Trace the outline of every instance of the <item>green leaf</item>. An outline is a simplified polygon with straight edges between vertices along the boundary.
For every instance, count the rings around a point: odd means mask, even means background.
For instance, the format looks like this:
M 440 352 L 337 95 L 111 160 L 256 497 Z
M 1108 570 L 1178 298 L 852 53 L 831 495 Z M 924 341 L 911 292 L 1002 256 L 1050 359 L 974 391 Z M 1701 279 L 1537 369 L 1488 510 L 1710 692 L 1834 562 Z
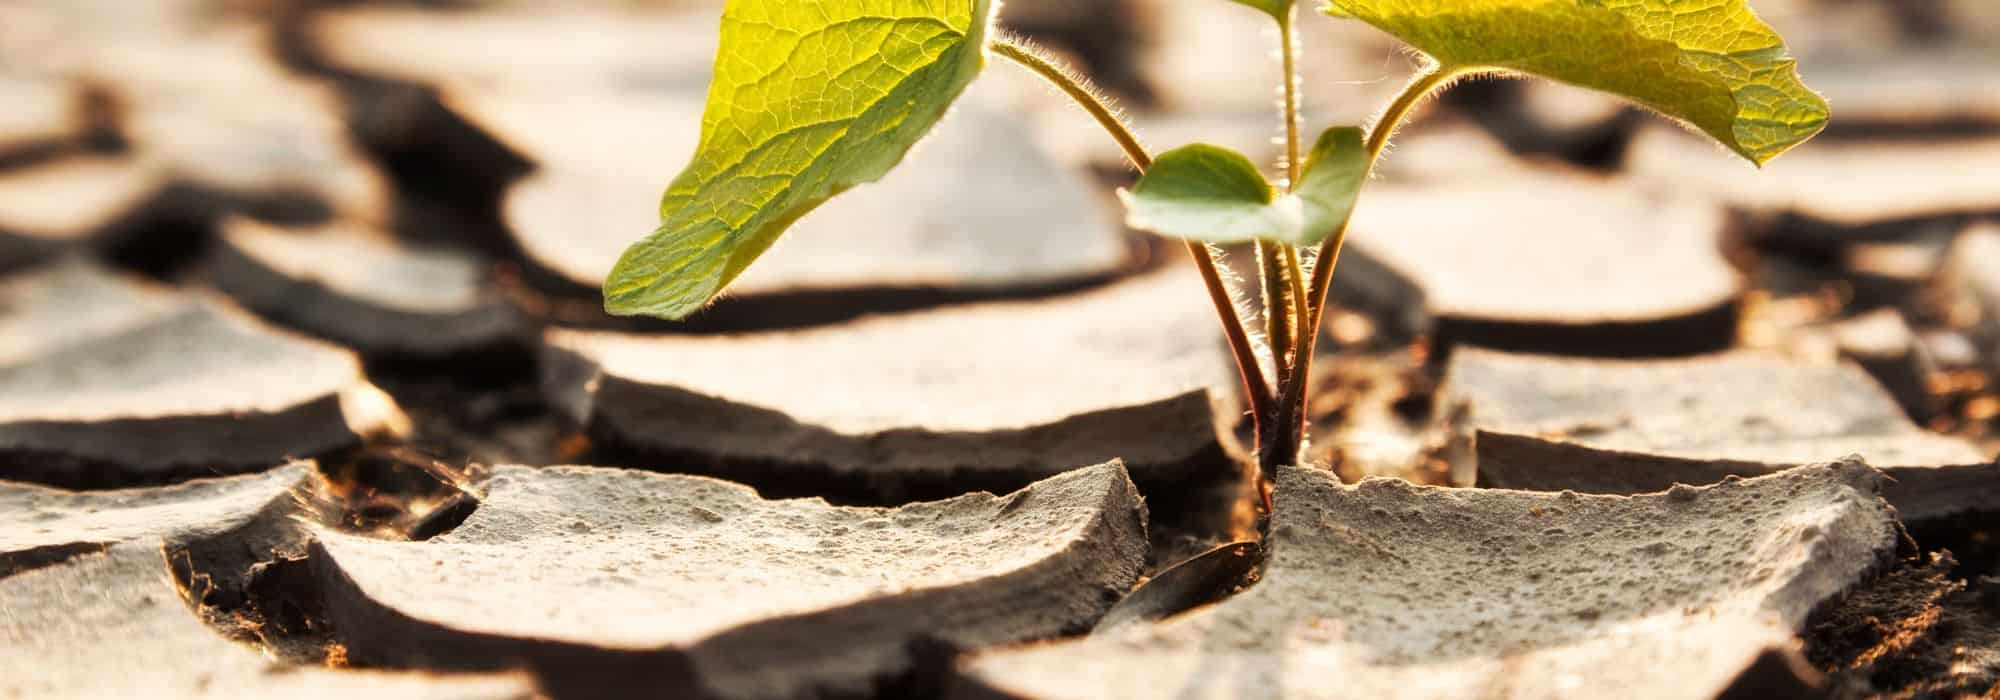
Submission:
M 1279 193 L 1246 157 L 1222 147 L 1205 144 L 1189 145 L 1161 154 L 1130 191 L 1120 193 L 1127 206 L 1128 222 L 1132 227 L 1174 237 L 1218 243 L 1265 240 L 1304 245 L 1319 243 L 1348 219 L 1368 169 L 1360 128 L 1338 127 L 1323 133 L 1305 164 L 1299 187 L 1292 193 Z
M 668 186 L 660 204 L 662 222 L 654 233 L 630 247 L 611 272 L 604 288 L 606 310 L 614 314 L 682 318 L 705 305 L 801 217 L 847 188 L 881 179 L 926 134 L 983 66 L 992 0 L 729 0 L 723 12 L 719 47 L 699 144 L 688 167 Z
M 1327 14 L 1359 19 L 1389 33 L 1436 59 L 1447 70 L 1496 70 L 1534 75 L 1622 96 L 1698 128 L 1742 156 L 1760 165 L 1817 134 L 1830 118 L 1826 102 L 1802 83 L 1779 35 L 1758 19 L 1744 0 L 1327 0 Z
M 1301 242 L 1305 244 L 1317 244 L 1347 222 L 1368 176 L 1371 165 L 1364 144 L 1364 130 L 1358 127 L 1334 127 L 1323 132 L 1304 163 L 1300 181 L 1293 194 L 1302 200 L 1305 217 L 1305 230 Z
M 1226 148 L 1207 144 L 1192 144 L 1159 155 L 1130 191 L 1119 193 L 1126 204 L 1129 226 L 1163 235 L 1219 243 L 1259 239 L 1284 240 L 1303 228 L 1303 212 L 1296 198 L 1277 198 L 1273 187 L 1247 158 Z
M 1254 8 L 1271 16 L 1281 23 L 1289 21 L 1289 16 L 1295 0 L 1231 0 L 1240 4 Z

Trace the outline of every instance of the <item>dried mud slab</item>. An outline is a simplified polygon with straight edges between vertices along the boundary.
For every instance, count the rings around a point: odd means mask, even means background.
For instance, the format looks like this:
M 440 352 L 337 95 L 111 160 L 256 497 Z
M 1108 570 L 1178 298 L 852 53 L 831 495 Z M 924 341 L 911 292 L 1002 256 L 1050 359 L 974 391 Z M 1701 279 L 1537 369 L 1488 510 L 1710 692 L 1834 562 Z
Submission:
M 114 122 L 115 108 L 105 91 L 55 76 L 17 71 L 8 58 L 14 53 L 6 47 L 6 40 L 0 38 L 0 103 L 9 106 L 0 116 L 0 172 L 41 164 L 94 151 L 116 150 L 124 144 Z M 0 10 L 0 25 L 10 20 L 9 10 Z
M 449 8 L 372 5 L 337 7 L 312 13 L 307 32 L 316 60 L 348 72 L 411 83 L 444 87 L 469 86 L 515 90 L 575 92 L 632 88 L 705 90 L 716 48 L 719 6 L 676 9 L 638 6 L 632 3 L 540 3 L 524 2 Z
M 401 190 L 430 210 L 404 212 L 411 219 L 445 218 L 448 228 L 470 230 L 484 248 L 508 253 L 509 239 L 492 212 L 508 184 L 526 173 L 533 162 L 515 147 L 496 138 L 456 96 L 467 91 L 520 96 L 570 116 L 544 128 L 584 142 L 606 116 L 618 121 L 623 110 L 566 111 L 565 104 L 587 109 L 604 97 L 669 93 L 699 97 L 705 90 L 715 52 L 719 5 L 705 4 L 693 10 L 644 7 L 632 3 L 487 3 L 424 7 L 350 4 L 345 7 L 318 7 L 300 14 L 292 62 L 337 79 L 348 95 L 353 130 L 394 174 Z M 631 147 L 646 145 L 655 134 L 649 131 Z M 420 222 L 412 228 L 437 228 Z
M 331 95 L 315 93 L 294 98 L 275 97 L 255 102 L 261 106 L 288 100 L 323 105 L 316 109 L 291 112 L 235 111 L 220 105 L 197 109 L 142 112 L 134 118 L 133 136 L 170 163 L 178 180 L 220 196 L 224 206 L 210 213 L 219 217 L 223 209 L 252 211 L 264 218 L 288 221 L 317 221 L 348 215 L 380 217 L 389 212 L 393 195 L 386 180 L 345 137 Z M 241 88 L 247 91 L 268 89 L 260 86 Z M 245 139 L 245 133 L 261 135 Z
M 1500 488 L 1630 494 L 1665 490 L 1676 484 L 1699 484 L 1858 455 L 1893 477 L 1884 494 L 1906 520 L 1917 521 L 2000 508 L 2000 467 L 1971 442 L 1926 431 L 1914 425 L 1891 395 L 1854 365 L 1819 366 L 1750 350 L 1681 360 L 1643 361 L 1586 360 L 1471 351 L 1454 356 L 1437 405 L 1464 408 L 1456 433 L 1471 438 L 1480 484 Z
M 1393 156 L 1382 158 L 1378 171 L 1385 183 L 1392 185 L 1427 185 L 1440 187 L 1446 193 L 1468 181 L 1484 181 L 1520 177 L 1526 168 L 1566 172 L 1578 177 L 1595 177 L 1536 154 L 1515 154 L 1496 135 L 1466 117 L 1448 113 L 1429 114 L 1412 129 L 1418 129 L 1406 143 L 1399 144 Z M 1537 83 L 1521 83 L 1525 87 Z
M 1710 192 L 1738 208 L 1758 213 L 1789 216 L 1792 220 L 1779 222 L 1779 230 L 1762 234 L 1767 239 L 1777 235 L 1776 245 L 1823 250 L 1855 241 L 1901 236 L 1924 231 L 1924 222 L 2000 213 L 2000 192 L 1989 184 L 2000 180 L 2000 137 L 1967 138 L 1963 140 L 1826 142 L 1791 152 L 1758 170 L 1685 133 L 1662 128 L 1649 128 L 1641 131 L 1632 147 L 1631 169 L 1640 175 Z
M 136 4 L 115 0 L 38 0 L 17 4 L 5 19 L 12 31 L 0 40 L 0 52 L 46 72 L 83 76 L 112 90 L 126 106 L 121 128 L 139 151 L 163 163 L 178 182 L 221 196 L 208 208 L 248 207 L 279 219 L 321 218 L 333 211 L 375 216 L 387 211 L 392 192 L 348 138 L 339 97 L 332 89 L 287 72 L 273 58 L 274 29 L 259 11 L 212 0 L 177 0 Z
M 1004 497 L 983 493 L 890 509 L 833 507 L 818 499 L 763 500 L 747 487 L 704 478 L 585 467 L 501 467 L 487 484 L 482 506 L 455 530 L 425 542 L 393 543 L 325 532 L 312 547 L 311 568 L 324 589 L 331 623 L 352 660 L 381 666 L 485 671 L 514 658 L 534 669 L 553 693 L 565 697 L 625 697 L 635 693 L 679 697 L 865 697 L 913 674 L 935 673 L 924 647 L 977 648 L 1084 629 L 1135 581 L 1145 557 L 1145 507 L 1119 464 L 1112 463 L 1071 471 Z
M 1937 370 L 1936 365 L 1901 312 L 1891 309 L 1879 309 L 1835 324 L 1830 331 L 1840 356 L 1857 364 L 1880 383 L 1914 421 L 1925 422 L 1938 411 L 1928 385 Z
M 1108 279 L 1137 266 L 1129 242 L 1082 173 L 1057 163 L 1002 106 L 1004 85 L 983 80 L 909 159 L 880 182 L 857 188 L 806 215 L 770 253 L 748 269 L 717 305 L 691 320 L 696 325 L 767 328 L 849 318 L 865 311 L 904 309 L 950 301 L 1070 290 Z M 471 120 L 546 167 L 511 187 L 503 204 L 503 218 L 542 288 L 577 300 L 582 322 L 601 315 L 600 285 L 626 247 L 658 226 L 660 192 L 694 148 L 700 121 L 701 95 L 689 94 L 619 94 L 556 100 L 532 93 L 454 97 Z
M 305 466 L 292 466 L 256 475 L 191 481 L 167 487 L 104 491 L 75 492 L 28 484 L 0 482 L 0 579 L 80 554 L 98 552 L 126 543 L 182 543 L 227 532 L 249 523 L 268 507 L 289 503 L 291 490 L 305 476 Z
M 221 243 L 209 264 L 216 285 L 247 307 L 271 319 L 353 347 L 367 354 L 435 358 L 496 346 L 519 333 L 518 319 L 489 283 L 487 265 L 475 256 L 456 250 L 410 247 L 397 242 L 386 232 L 352 221 L 312 227 L 281 227 L 235 216 L 224 223 Z
M 115 237 L 120 227 L 130 224 L 167 183 L 163 173 L 137 159 L 121 157 L 78 157 L 18 170 L 0 170 L 0 271 L 10 270 Z
M 270 219 L 315 220 L 342 214 L 379 217 L 389 211 L 393 194 L 388 183 L 347 136 L 337 95 L 327 88 L 283 75 L 272 62 L 247 47 L 176 59 L 214 69 L 176 68 L 209 76 L 221 72 L 231 80 L 221 85 L 179 85 L 168 83 L 140 86 L 129 130 L 139 144 L 170 164 L 178 178 L 240 202 Z M 240 75 L 223 68 L 248 64 L 271 72 Z M 269 40 L 263 36 L 246 36 L 237 40 L 247 44 Z M 246 103 L 233 95 L 258 94 L 260 98 Z
M 60 81 L 0 73 L 0 96 L 10 108 L 0 112 L 0 155 L 10 154 L 35 144 L 61 140 L 68 136 L 75 126 L 71 109 L 71 96 Z
M 1828 124 L 1829 135 L 1837 137 L 1931 137 L 2000 132 L 2000 55 L 1989 46 L 1900 51 L 1859 64 L 1813 62 L 1813 87 L 1841 109 L 1839 117 Z
M 1897 534 L 1891 510 L 1875 495 L 1879 473 L 1853 462 L 1798 469 L 1772 476 L 1636 497 L 1444 489 L 1379 478 L 1346 487 L 1325 471 L 1289 468 L 1279 471 L 1267 569 L 1261 582 L 1236 598 L 1153 625 L 1134 625 L 1082 640 L 983 653 L 961 662 L 956 698 L 1288 698 L 1575 697 L 1712 698 L 1735 685 L 1799 681 L 1773 671 L 1766 653 L 1790 648 L 1810 609 L 1854 584 L 1894 553 Z
M 1854 242 L 1843 247 L 1839 255 L 1840 271 L 1852 288 L 1851 308 L 1871 308 L 1882 306 L 1919 311 L 1931 308 L 1932 300 L 1928 297 L 1947 261 L 1950 248 L 1960 230 L 1940 228 L 1916 235 L 1902 236 L 1886 240 Z
M 1942 278 L 1943 286 L 1954 300 L 1975 311 L 1968 333 L 1977 354 L 1992 368 L 2000 368 L 2000 224 L 1988 223 L 1974 226 L 1960 235 L 1949 250 Z
M 168 575 L 169 563 L 158 541 L 128 543 L 77 556 L 63 563 L 0 580 L 0 642 L 10 651 L 0 655 L 0 697 L 329 698 L 530 698 L 536 693 L 532 684 L 520 675 L 460 677 L 282 667 L 270 662 L 261 651 L 229 641 L 204 625 Z
M 598 289 L 624 248 L 657 227 L 659 193 L 693 151 L 714 52 L 716 8 L 665 10 L 583 5 L 550 7 L 502 4 L 448 11 L 363 7 L 314 12 L 308 31 L 322 62 L 347 72 L 434 89 L 440 106 L 431 113 L 365 120 L 356 127 L 370 131 L 372 123 L 418 132 L 460 127 L 541 167 L 536 174 L 505 187 L 502 224 L 524 259 L 535 297 L 523 303 L 529 310 L 562 323 L 628 327 L 603 315 Z M 1019 87 L 999 75 L 976 84 L 959 109 L 886 181 L 861 187 L 809 214 L 774 252 L 751 268 L 718 305 L 680 328 L 747 330 L 829 323 L 872 311 L 899 310 L 950 302 L 1073 290 L 1131 270 L 1135 258 L 1113 212 L 1093 196 L 1085 176 L 1059 164 L 1019 125 L 1005 98 Z M 1016 193 L 1004 200 L 976 194 L 997 191 Z M 382 105 L 385 116 L 411 106 Z M 439 121 L 433 129 L 407 122 Z
M 546 334 L 542 384 L 552 404 L 603 443 L 642 454 L 637 460 L 683 470 L 693 468 L 781 493 L 857 495 L 876 503 L 980 489 L 1006 490 L 1078 465 L 1123 458 L 1143 486 L 1180 481 L 1227 465 L 1220 436 L 1233 426 L 1236 375 L 1191 269 L 1177 267 L 1091 292 L 1042 301 L 983 304 L 861 320 L 812 330 L 728 336 L 646 336 L 554 329 Z
M 264 652 L 221 637 L 226 620 L 206 621 L 212 611 L 192 607 L 207 592 L 224 590 L 240 596 L 264 563 L 290 548 L 290 557 L 303 555 L 291 518 L 300 512 L 294 496 L 306 483 L 309 465 L 296 464 L 259 475 L 193 481 L 163 488 L 77 492 L 0 481 L 0 611 L 0 641 L 10 652 L 0 656 L 0 697 L 350 697 L 386 693 L 389 697 L 506 698 L 531 696 L 534 687 L 520 676 L 446 678 L 413 674 L 339 672 L 275 665 Z
M 16 274 L 0 277 L 0 366 L 12 366 L 55 353 L 61 348 L 141 325 L 182 309 L 190 303 L 186 297 L 109 272 L 102 267 L 79 258 L 66 258 Z
M 1443 349 L 1462 344 L 1551 353 L 1614 356 L 1684 355 L 1728 347 L 1734 339 L 1741 280 L 1719 250 L 1727 221 L 1715 202 L 1629 184 L 1549 173 L 1457 185 L 1446 190 L 1406 187 L 1372 190 L 1367 203 L 1356 210 L 1350 249 L 1357 267 L 1378 270 L 1349 284 L 1334 276 L 1342 297 L 1380 298 L 1377 288 L 1413 287 L 1421 292 L 1435 323 L 1435 344 Z M 1403 286 L 1376 282 L 1384 276 L 1407 281 Z
M 25 351 L 10 343 L 0 354 L 0 477 L 66 486 L 102 487 L 167 481 L 208 474 L 270 468 L 292 457 L 311 456 L 356 444 L 362 436 L 397 429 L 402 419 L 391 401 L 363 378 L 359 361 L 348 351 L 272 330 L 212 300 L 180 295 L 125 280 L 79 262 L 7 280 L 0 290 L 0 338 L 25 338 Z
M 477 223 L 484 228 L 502 188 L 527 170 L 523 155 L 467 119 L 472 115 L 455 97 L 461 90 L 528 96 L 555 110 L 573 101 L 582 106 L 608 95 L 682 94 L 698 98 L 705 90 L 716 48 L 719 5 L 705 4 L 693 10 L 645 7 L 632 3 L 466 3 L 455 7 L 318 4 L 297 16 L 289 60 L 308 69 L 337 79 L 347 92 L 355 131 L 395 174 L 402 190 L 449 203 L 446 208 L 477 207 Z M 595 131 L 573 127 L 620 114 L 619 110 L 579 112 L 549 129 L 566 133 Z M 503 247 L 505 236 L 495 224 L 489 234 L 495 249 Z
M 541 166 L 536 174 L 507 188 L 503 219 L 539 290 L 557 296 L 550 314 L 569 323 L 603 322 L 598 288 L 626 245 L 657 228 L 659 193 L 694 150 L 714 51 L 716 8 L 665 10 L 578 5 L 561 7 L 501 5 L 454 11 L 360 7 L 315 13 L 311 34 L 326 62 L 358 73 L 436 88 L 444 111 L 511 151 Z M 894 174 L 836 199 L 806 216 L 784 242 L 733 285 L 732 294 L 693 323 L 728 328 L 792 326 L 982 296 L 1067 290 L 1130 270 L 1134 261 L 1115 214 L 1091 195 L 1086 177 L 1055 162 L 1018 122 L 1011 99 L 1020 87 L 1003 75 L 978 81 L 958 108 Z M 1015 193 L 1004 200 L 978 194 L 1001 191 Z

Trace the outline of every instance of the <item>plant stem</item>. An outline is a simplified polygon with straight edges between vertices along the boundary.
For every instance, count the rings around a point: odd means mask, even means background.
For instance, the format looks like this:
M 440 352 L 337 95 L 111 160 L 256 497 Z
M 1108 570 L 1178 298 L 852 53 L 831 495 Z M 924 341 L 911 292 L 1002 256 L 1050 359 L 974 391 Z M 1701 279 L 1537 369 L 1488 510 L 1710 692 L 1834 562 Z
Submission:
M 1303 166 L 1301 159 L 1299 80 L 1296 67 L 1298 49 L 1293 25 L 1296 12 L 1295 8 L 1279 22 L 1282 47 L 1281 51 L 1284 82 L 1283 89 L 1283 112 L 1286 136 L 1286 169 L 1288 190 L 1297 188 Z
M 1322 245 L 1315 264 L 1295 360 L 1286 375 L 1280 378 L 1280 395 L 1269 433 L 1272 437 L 1268 450 L 1260 444 L 1260 465 L 1267 468 L 1294 461 L 1303 445 L 1306 391 L 1310 378 L 1312 361 L 1332 276 L 1350 223 L 1344 220 Z M 1422 100 L 1457 76 L 1458 72 L 1433 66 L 1426 68 L 1399 94 L 1373 126 L 1366 144 L 1368 169 L 1370 174 L 1394 132 Z
M 1286 274 L 1285 259 L 1279 243 L 1260 240 L 1256 245 L 1262 277 L 1262 295 L 1269 350 L 1276 377 L 1281 380 L 1290 364 L 1290 356 L 1295 345 L 1292 286 Z
M 1303 277 L 1295 273 L 1296 248 L 1291 245 L 1259 240 L 1257 247 L 1262 273 L 1262 294 L 1270 354 L 1276 380 L 1282 381 L 1295 359 L 1298 342 L 1298 331 L 1307 318 L 1294 312 L 1303 298 Z M 1289 12 L 1279 19 L 1283 79 L 1281 115 L 1284 121 L 1286 186 L 1288 191 L 1297 186 L 1301 171 L 1300 120 L 1296 67 L 1297 49 L 1293 27 L 1295 13 Z
M 1287 279 L 1291 286 L 1290 295 L 1294 302 L 1294 312 L 1296 319 L 1296 327 L 1303 327 L 1309 316 L 1310 309 L 1305 285 L 1306 279 L 1298 249 L 1291 245 L 1284 245 L 1282 251 L 1286 257 Z
M 1118 144 L 1135 167 L 1142 172 L 1151 166 L 1152 158 L 1135 134 L 1105 102 L 1077 75 L 1044 57 L 1024 40 L 1012 37 L 996 36 L 989 44 L 992 51 L 1031 70 L 1061 90 L 1093 117 Z
M 1243 381 L 1251 412 L 1261 431 L 1264 416 L 1268 415 L 1274 405 L 1273 389 L 1262 370 L 1230 292 L 1208 247 L 1198 241 L 1187 241 L 1186 246 L 1198 269 L 1217 312 Z M 1134 133 L 1094 91 L 1069 71 L 1038 54 L 1032 47 L 1013 37 L 997 36 L 988 44 L 992 51 L 1031 70 L 1061 90 L 1096 120 L 1121 148 L 1133 166 L 1142 172 L 1151 166 L 1153 160 Z M 1274 376 L 1283 377 L 1281 367 Z

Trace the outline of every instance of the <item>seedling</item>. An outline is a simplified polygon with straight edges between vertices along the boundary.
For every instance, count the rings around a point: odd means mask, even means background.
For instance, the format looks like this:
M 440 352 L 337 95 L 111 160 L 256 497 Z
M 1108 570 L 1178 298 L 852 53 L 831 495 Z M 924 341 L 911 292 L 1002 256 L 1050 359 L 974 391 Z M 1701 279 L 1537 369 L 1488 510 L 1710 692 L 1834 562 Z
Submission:
M 604 284 L 607 311 L 680 319 L 702 308 L 797 221 L 827 199 L 886 175 L 936 122 L 993 54 L 1014 61 L 1051 82 L 1100 123 L 1142 175 L 1123 197 L 1132 227 L 1185 240 L 1233 350 L 1255 426 L 1260 475 L 1298 460 L 1303 445 L 1311 363 L 1329 289 L 1353 207 L 1390 137 L 1421 101 L 1467 75 L 1536 76 L 1616 95 L 1677 121 L 1759 165 L 1816 135 L 1830 117 L 1825 102 L 1801 82 L 1781 40 L 1742 0 L 1325 0 L 1324 15 L 1368 23 L 1408 44 L 1421 55 L 1421 70 L 1368 128 L 1335 125 L 1306 147 L 1301 137 L 1295 0 L 1233 0 L 1270 16 L 1279 30 L 1283 68 L 1284 175 L 1274 184 L 1246 157 L 1214 145 L 1194 144 L 1153 156 L 1116 112 L 1082 80 L 1023 42 L 993 29 L 994 0 L 728 0 L 698 150 L 661 199 L 661 226 L 626 252 Z M 1266 323 L 1259 349 L 1209 246 L 1224 243 L 1255 243 Z

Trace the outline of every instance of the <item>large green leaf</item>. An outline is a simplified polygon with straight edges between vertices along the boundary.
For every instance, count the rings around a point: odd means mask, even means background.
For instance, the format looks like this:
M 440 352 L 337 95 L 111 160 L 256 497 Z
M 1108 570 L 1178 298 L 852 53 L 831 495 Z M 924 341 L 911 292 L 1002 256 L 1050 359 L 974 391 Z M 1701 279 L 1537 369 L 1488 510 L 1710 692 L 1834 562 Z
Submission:
M 1779 36 L 1755 16 L 1744 0 L 1325 0 L 1328 14 L 1358 18 L 1395 36 L 1440 62 L 1445 70 L 1500 70 L 1535 75 L 1619 95 L 1692 125 L 1759 165 L 1819 133 L 1830 116 L 1825 101 L 1801 82 Z
M 1360 128 L 1338 127 L 1323 133 L 1305 164 L 1298 188 L 1290 193 L 1279 193 L 1246 157 L 1224 148 L 1206 144 L 1189 145 L 1161 154 L 1129 192 L 1120 192 L 1127 206 L 1129 226 L 1163 235 L 1217 243 L 1266 240 L 1305 245 L 1319 243 L 1348 218 L 1366 175 L 1368 165 Z
M 612 314 L 681 318 L 701 308 L 777 240 L 790 225 L 832 196 L 884 176 L 937 121 L 983 66 L 991 0 L 729 0 L 723 13 L 718 54 L 696 154 L 662 196 L 660 228 L 627 250 L 604 283 L 605 307 Z

